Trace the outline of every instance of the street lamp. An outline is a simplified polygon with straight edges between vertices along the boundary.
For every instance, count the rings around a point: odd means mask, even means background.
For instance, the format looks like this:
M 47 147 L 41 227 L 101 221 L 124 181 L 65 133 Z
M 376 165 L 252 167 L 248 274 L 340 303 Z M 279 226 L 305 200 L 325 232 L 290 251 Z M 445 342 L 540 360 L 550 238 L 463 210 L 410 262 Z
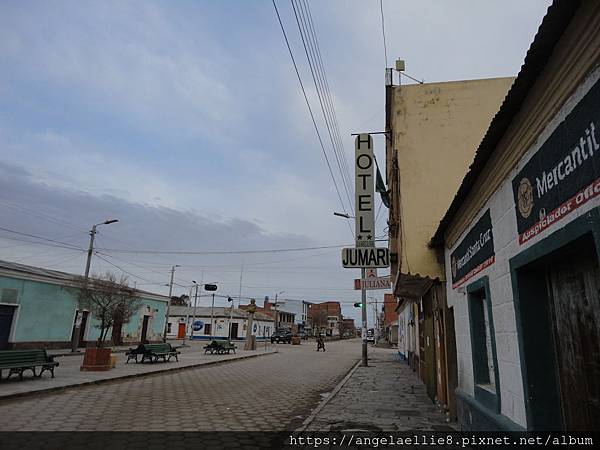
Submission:
M 333 212 L 334 215 L 340 217 L 348 219 L 355 218 L 354 216 L 350 216 L 349 214 L 345 213 Z
M 173 282 L 175 270 L 175 268 L 180 267 L 182 266 L 178 265 L 173 265 L 171 271 L 171 276 L 169 286 L 168 302 L 167 305 L 166 318 L 163 336 L 163 342 L 166 342 L 167 336 L 167 331 L 168 323 L 169 319 L 170 307 L 172 292 Z
M 118 222 L 118 219 L 110 219 L 101 223 L 95 224 L 92 227 L 90 231 L 90 242 L 89 246 L 87 259 L 85 273 L 85 281 L 87 282 L 89 275 L 91 260 L 93 252 L 93 247 L 95 236 L 97 233 L 96 228 L 101 225 L 106 225 Z
M 378 299 L 375 297 L 369 296 L 368 298 L 374 301 L 374 312 L 375 332 L 374 339 L 375 337 L 375 342 L 377 342 L 380 335 L 380 325 L 379 320 L 378 303 Z
M 90 240 L 84 276 L 84 286 L 87 286 L 89 275 L 91 260 L 93 253 L 93 248 L 95 236 L 97 233 L 97 227 L 101 225 L 106 225 L 118 222 L 118 219 L 108 219 L 103 222 L 93 225 L 90 231 Z M 75 352 L 77 351 L 80 329 L 82 318 L 82 311 L 77 311 L 75 321 L 72 339 L 71 344 L 71 352 Z
M 194 304 L 192 317 L 192 321 L 190 333 L 190 341 L 193 341 L 194 331 L 195 317 L 197 304 L 198 290 L 199 284 L 194 280 L 192 280 L 192 282 L 195 286 Z
M 368 357 L 367 334 L 367 323 L 366 292 L 365 288 L 361 281 L 361 300 L 362 306 L 361 310 L 362 328 L 362 366 L 368 366 Z M 355 218 L 351 216 L 346 213 L 342 213 L 334 212 L 334 215 L 348 219 Z M 366 272 L 364 267 L 361 270 L 361 280 L 365 280 Z
M 205 291 L 212 291 L 211 315 L 210 339 L 212 340 L 213 335 L 214 319 L 214 299 L 215 295 L 214 293 L 217 289 L 217 285 L 215 284 L 204 284 L 204 287 Z
M 229 319 L 228 328 L 228 339 L 230 340 L 232 339 L 231 330 L 231 324 L 233 312 L 234 302 L 233 304 L 233 300 L 229 295 L 227 300 L 229 304 L 231 302 Z

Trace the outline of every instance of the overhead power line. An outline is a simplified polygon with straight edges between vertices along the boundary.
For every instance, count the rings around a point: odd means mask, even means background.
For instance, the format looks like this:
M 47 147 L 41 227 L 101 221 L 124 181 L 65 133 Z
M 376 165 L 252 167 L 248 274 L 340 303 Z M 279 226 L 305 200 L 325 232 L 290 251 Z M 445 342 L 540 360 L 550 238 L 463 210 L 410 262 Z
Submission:
M 57 246 L 65 248 L 69 248 L 75 250 L 85 251 L 82 247 L 69 243 L 49 238 L 47 238 L 31 234 L 21 232 L 2 227 L 0 227 L 0 230 L 3 231 L 20 236 L 36 239 L 46 242 L 49 242 L 55 244 L 52 246 Z M 37 243 L 47 245 L 40 242 L 21 240 L 22 242 Z M 13 240 L 20 240 L 18 239 L 10 238 L 6 238 Z
M 222 255 L 253 254 L 276 253 L 280 253 L 295 252 L 315 250 L 340 248 L 349 246 L 352 244 L 338 244 L 336 245 L 309 247 L 288 248 L 278 249 L 248 250 L 216 251 L 195 251 L 173 250 L 145 250 L 109 248 L 97 248 L 96 250 L 106 252 L 140 254 L 167 254 L 190 255 Z
M 387 70 L 388 66 L 387 49 L 386 41 L 385 28 L 384 19 L 383 4 L 383 0 L 380 0 L 381 21 L 382 30 L 383 42 L 384 51 L 385 63 L 385 67 Z
M 311 74 L 322 112 L 342 182 L 348 201 L 349 209 L 353 210 L 353 204 L 349 188 L 350 182 L 348 171 L 343 150 L 343 145 L 338 138 L 338 133 L 336 133 L 335 110 L 332 103 L 330 91 L 321 56 L 317 38 L 312 25 L 312 18 L 309 14 L 308 5 L 304 2 L 291 0 L 291 4 L 293 9 L 295 18 L 301 38 Z
M 343 200 L 341 195 L 324 145 L 307 95 L 290 45 L 279 11 L 274 0 L 272 1 L 282 33 L 298 79 L 309 113 L 319 142 L 329 170 L 330 175 L 334 184 L 335 189 L 343 211 L 347 213 Z M 352 229 L 348 221 L 347 221 L 351 234 L 354 236 Z

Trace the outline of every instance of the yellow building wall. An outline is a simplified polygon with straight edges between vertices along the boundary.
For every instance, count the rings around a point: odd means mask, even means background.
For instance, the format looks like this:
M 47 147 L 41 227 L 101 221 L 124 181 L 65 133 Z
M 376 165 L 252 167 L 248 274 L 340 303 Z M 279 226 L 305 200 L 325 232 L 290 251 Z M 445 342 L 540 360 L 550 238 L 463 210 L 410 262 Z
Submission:
M 493 117 L 498 110 L 514 79 L 514 77 L 498 78 L 396 86 L 393 91 L 391 116 L 393 135 L 393 151 L 397 155 L 399 168 L 401 213 L 400 232 L 403 239 L 398 243 L 401 267 L 401 272 L 444 279 L 443 267 L 438 261 L 434 251 L 428 248 L 428 244 L 455 194 Z

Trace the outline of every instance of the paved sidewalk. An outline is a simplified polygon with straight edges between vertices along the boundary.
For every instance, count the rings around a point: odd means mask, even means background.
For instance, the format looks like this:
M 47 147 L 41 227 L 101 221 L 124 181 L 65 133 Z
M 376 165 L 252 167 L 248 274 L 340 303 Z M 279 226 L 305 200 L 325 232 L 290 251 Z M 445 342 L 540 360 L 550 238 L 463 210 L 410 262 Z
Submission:
M 179 363 L 173 357 L 170 362 L 136 364 L 132 359 L 128 364 L 126 355 L 122 352 L 114 352 L 117 356 L 117 366 L 113 370 L 102 372 L 79 371 L 83 360 L 83 353 L 60 356 L 55 356 L 55 361 L 59 362 L 59 366 L 55 370 L 55 378 L 51 378 L 50 373 L 46 372 L 39 378 L 34 378 L 29 370 L 25 372 L 24 378 L 21 382 L 18 376 L 13 375 L 10 379 L 6 379 L 8 371 L 3 371 L 3 377 L 0 383 L 0 400 L 22 395 L 45 392 L 54 390 L 119 379 L 128 378 L 163 372 L 174 371 L 186 368 L 212 364 L 216 362 L 227 361 L 274 353 L 275 349 L 269 344 L 265 347 L 264 343 L 258 343 L 256 351 L 243 351 L 244 342 L 237 342 L 236 354 L 222 355 L 212 354 L 204 354 L 203 346 L 208 342 L 202 341 L 193 341 L 186 347 L 180 348 Z
M 316 432 L 361 430 L 368 431 L 408 431 L 421 430 L 450 431 L 455 429 L 453 424 L 446 423 L 445 416 L 432 402 L 427 395 L 425 387 L 405 362 L 401 361 L 396 350 L 373 347 L 369 346 L 369 367 L 358 366 L 351 374 L 341 388 L 325 405 L 306 421 L 299 431 Z

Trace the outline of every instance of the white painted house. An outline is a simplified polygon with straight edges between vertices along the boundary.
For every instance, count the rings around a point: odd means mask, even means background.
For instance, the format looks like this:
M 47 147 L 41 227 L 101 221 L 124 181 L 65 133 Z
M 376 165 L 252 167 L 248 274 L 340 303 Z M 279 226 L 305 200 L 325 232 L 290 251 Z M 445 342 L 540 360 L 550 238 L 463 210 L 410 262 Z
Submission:
M 223 307 L 202 307 L 170 306 L 167 329 L 167 337 L 173 339 L 192 338 L 196 340 L 227 339 L 230 335 L 232 340 L 245 340 L 247 329 L 248 313 L 242 309 Z M 269 339 L 274 329 L 274 319 L 260 313 L 255 313 L 252 328 L 252 334 L 259 340 Z

